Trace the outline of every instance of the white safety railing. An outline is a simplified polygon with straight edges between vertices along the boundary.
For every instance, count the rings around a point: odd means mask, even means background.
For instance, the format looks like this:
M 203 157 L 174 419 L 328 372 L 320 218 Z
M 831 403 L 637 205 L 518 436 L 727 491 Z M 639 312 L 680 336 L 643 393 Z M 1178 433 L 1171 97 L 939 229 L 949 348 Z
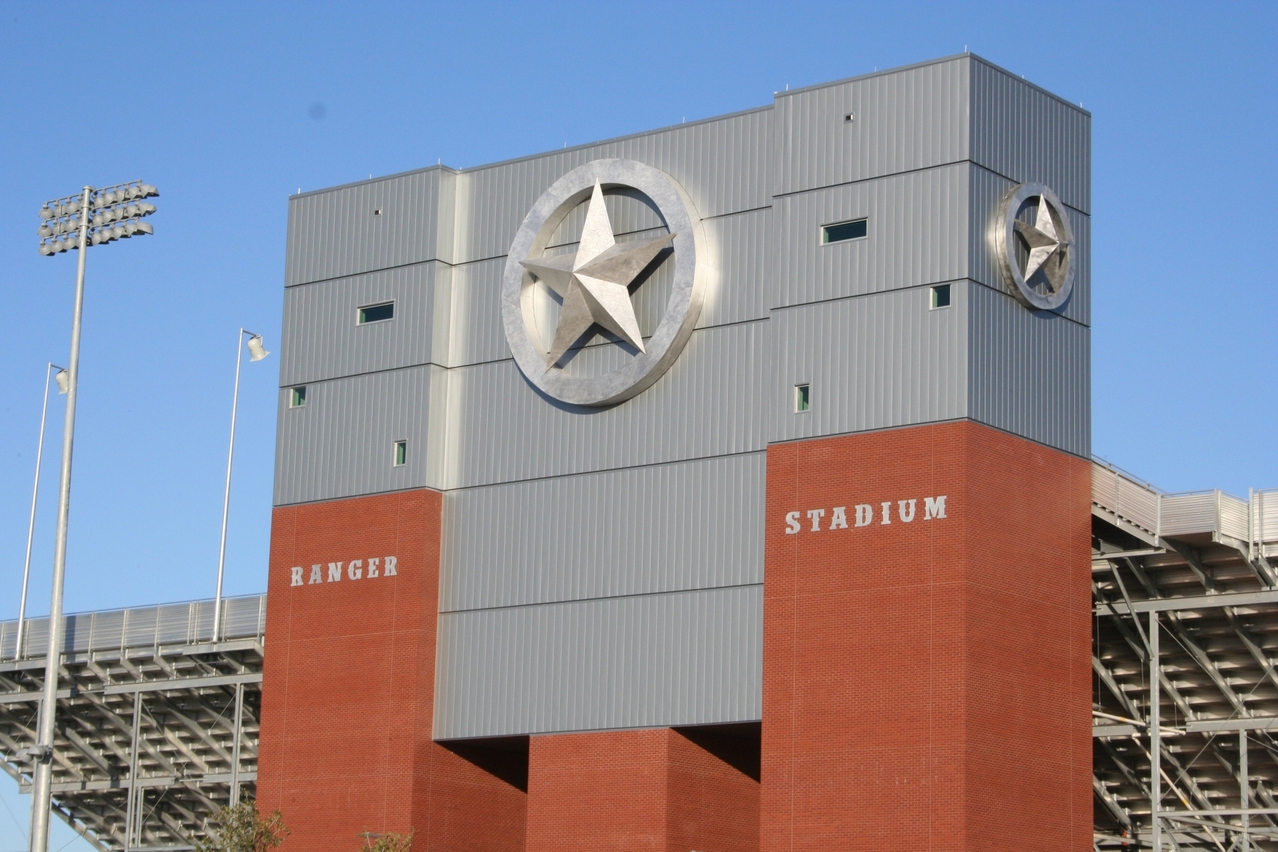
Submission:
M 195 644 L 212 641 L 213 632 L 214 600 L 202 600 L 154 606 L 65 615 L 64 653 L 112 650 L 173 644 Z M 266 595 L 253 595 L 223 599 L 221 641 L 265 636 Z M 25 620 L 26 637 L 23 646 L 23 659 L 44 657 L 48 644 L 48 621 L 47 617 Z M 20 623 L 14 620 L 0 623 L 0 660 L 12 660 Z
M 1093 459 L 1092 472 L 1092 496 L 1093 510 L 1104 516 L 1117 526 L 1130 528 L 1152 542 L 1156 542 L 1161 533 L 1161 493 L 1153 486 L 1100 459 Z
M 1092 468 L 1092 501 L 1095 514 L 1155 545 L 1160 538 L 1202 534 L 1210 535 L 1213 540 L 1255 552 L 1263 547 L 1265 556 L 1278 555 L 1278 490 L 1252 491 L 1248 501 L 1219 490 L 1166 494 L 1103 460 L 1094 458 Z

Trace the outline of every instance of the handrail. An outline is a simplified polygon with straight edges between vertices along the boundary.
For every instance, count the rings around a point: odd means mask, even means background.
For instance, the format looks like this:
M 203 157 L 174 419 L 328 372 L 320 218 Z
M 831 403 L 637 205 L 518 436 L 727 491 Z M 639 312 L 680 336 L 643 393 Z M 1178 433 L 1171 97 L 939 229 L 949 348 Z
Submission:
M 64 616 L 63 653 L 126 649 L 133 647 L 152 647 L 164 644 L 195 644 L 213 641 L 214 600 L 196 600 L 151 606 L 75 613 Z M 224 598 L 221 614 L 220 640 L 265 636 L 266 595 L 261 594 Z M 44 658 L 48 642 L 48 616 L 41 618 L 28 618 L 22 626 L 26 632 L 21 659 Z M 0 660 L 13 660 L 19 626 L 18 620 L 0 622 Z

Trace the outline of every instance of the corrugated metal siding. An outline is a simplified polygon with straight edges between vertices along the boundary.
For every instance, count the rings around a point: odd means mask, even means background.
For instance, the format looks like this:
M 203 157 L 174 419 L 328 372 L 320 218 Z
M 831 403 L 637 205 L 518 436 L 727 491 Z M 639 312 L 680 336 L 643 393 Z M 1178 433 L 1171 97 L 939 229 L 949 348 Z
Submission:
M 670 128 L 643 135 L 467 171 L 464 189 L 458 195 L 457 263 L 505 255 L 522 220 L 538 197 L 555 181 L 575 167 L 596 159 L 618 157 L 638 160 L 668 173 L 687 190 L 701 218 L 711 217 L 763 207 L 771 203 L 768 151 L 771 135 L 771 109 L 762 109 L 719 119 Z
M 289 409 L 287 389 L 280 392 L 278 421 L 274 503 L 280 505 L 435 485 L 442 465 L 442 403 L 446 386 L 445 371 L 435 366 L 421 366 L 308 384 L 306 406 Z M 392 467 L 393 441 L 408 440 L 408 462 L 400 467 Z
M 290 202 L 286 264 L 286 286 L 351 275 L 436 259 L 442 220 L 446 247 L 450 242 L 452 222 L 451 211 L 439 212 L 441 174 L 446 174 L 445 202 L 451 193 L 453 176 L 440 167 L 292 198 Z M 382 215 L 373 215 L 378 208 Z
M 969 58 L 961 57 L 787 94 L 777 93 L 774 149 L 775 193 L 781 195 L 960 161 L 968 158 L 969 129 L 968 124 Z M 847 123 L 844 116 L 854 111 L 856 120 Z
M 759 394 L 765 354 L 765 321 L 695 331 L 679 360 L 652 388 L 621 405 L 602 409 L 573 409 L 545 400 L 526 383 L 512 360 L 450 370 L 448 487 L 455 488 L 763 450 L 764 441 Z M 618 347 L 605 347 L 599 354 L 617 353 Z
M 999 69 L 975 59 L 971 64 L 971 159 L 1016 182 L 1042 182 L 1050 185 L 1065 204 L 1090 214 L 1090 117 L 1084 110 L 1054 97 Z
M 1003 279 L 995 246 L 995 232 L 999 224 L 998 216 L 1001 199 L 1014 183 L 980 166 L 972 165 L 970 187 L 969 269 L 965 274 L 987 286 L 1011 294 L 1011 289 Z M 1074 321 L 1090 326 L 1090 216 L 1071 208 L 1068 213 L 1074 234 L 1073 259 L 1075 266 L 1075 280 L 1071 295 L 1060 314 Z
M 284 317 L 280 361 L 281 387 L 369 372 L 423 364 L 431 361 L 434 326 L 437 322 L 435 280 L 440 271 L 447 277 L 448 266 L 431 262 L 286 288 L 284 296 Z M 355 324 L 358 306 L 394 300 L 396 313 L 392 320 L 362 325 Z M 446 323 L 448 312 L 446 282 L 442 307 Z
M 778 273 L 771 298 L 772 306 L 788 306 L 966 277 L 967 264 L 968 181 L 971 167 L 963 163 L 776 199 Z M 867 216 L 867 238 L 825 245 L 821 244 L 821 226 Z
M 1090 457 L 1090 329 L 1054 313 L 1029 311 L 1011 297 L 977 284 L 970 287 L 969 417 L 978 421 L 1082 457 Z
M 503 257 L 459 265 L 453 268 L 452 307 L 452 328 L 448 360 L 448 366 L 460 366 L 512 358 L 505 336 L 501 315 L 500 298 L 502 280 L 506 259 Z
M 763 522 L 765 454 L 741 455 L 449 492 L 444 507 L 440 610 L 450 611 L 741 585 L 763 582 Z
M 951 284 L 952 306 L 931 311 L 929 288 L 913 288 L 775 311 L 770 323 L 774 349 L 773 381 L 764 396 L 771 414 L 769 440 L 782 441 L 951 419 L 967 414 L 967 282 Z M 811 411 L 794 413 L 794 385 L 808 382 L 811 387 Z
M 750 586 L 444 614 L 440 616 L 434 738 L 443 739 L 760 720 L 761 714 L 762 670 L 762 586 Z

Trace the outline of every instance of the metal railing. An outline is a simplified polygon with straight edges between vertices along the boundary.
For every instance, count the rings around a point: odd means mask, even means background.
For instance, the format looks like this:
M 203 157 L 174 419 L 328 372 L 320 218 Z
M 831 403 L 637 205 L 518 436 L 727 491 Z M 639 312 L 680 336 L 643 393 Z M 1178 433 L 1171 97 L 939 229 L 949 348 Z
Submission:
M 1092 500 L 1094 511 L 1119 527 L 1136 533 L 1156 545 L 1161 537 L 1209 533 L 1214 541 L 1230 542 L 1235 546 L 1246 547 L 1249 542 L 1256 546 L 1278 539 L 1278 491 L 1252 491 L 1248 501 L 1219 490 L 1211 490 L 1168 494 L 1099 458 L 1094 458 L 1092 468 Z
M 213 636 L 214 600 L 201 600 L 155 606 L 72 614 L 64 617 L 64 654 L 176 644 L 195 644 L 211 641 Z M 252 595 L 223 599 L 221 640 L 264 636 L 265 629 L 266 595 Z M 22 659 L 44 658 L 48 646 L 49 624 L 47 617 L 26 620 Z M 20 622 L 13 620 L 0 623 L 0 661 L 13 659 Z

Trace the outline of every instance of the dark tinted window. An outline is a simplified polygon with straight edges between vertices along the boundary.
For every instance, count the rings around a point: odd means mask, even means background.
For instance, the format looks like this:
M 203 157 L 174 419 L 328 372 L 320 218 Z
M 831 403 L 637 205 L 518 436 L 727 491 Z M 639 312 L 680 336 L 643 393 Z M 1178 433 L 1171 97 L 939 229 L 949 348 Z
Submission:
M 861 219 L 855 221 L 823 226 L 822 242 L 826 244 L 867 237 L 869 220 Z
M 382 304 L 366 306 L 359 308 L 358 319 L 358 324 L 363 324 L 392 319 L 394 315 L 394 302 L 388 302 Z

